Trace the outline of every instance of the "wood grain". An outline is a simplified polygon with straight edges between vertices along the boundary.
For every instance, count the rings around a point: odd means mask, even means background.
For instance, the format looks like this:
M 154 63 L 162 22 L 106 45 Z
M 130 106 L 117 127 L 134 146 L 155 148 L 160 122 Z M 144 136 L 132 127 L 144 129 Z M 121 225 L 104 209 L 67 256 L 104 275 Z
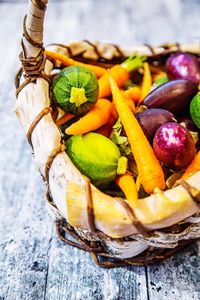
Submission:
M 19 65 L 17 58 L 19 50 L 18 44 L 21 31 L 21 22 L 25 7 L 20 5 L 17 10 L 12 10 L 10 5 L 4 5 L 0 7 L 0 18 L 4 20 L 0 29 L 0 34 L 3 47 L 1 49 L 2 64 L 0 74 L 0 125 L 1 129 L 0 146 L 0 209 L 0 287 L 0 299 L 42 299 L 44 296 L 46 281 L 46 277 L 48 266 L 48 257 L 49 241 L 51 237 L 52 229 L 53 224 L 45 208 L 43 195 L 44 188 L 32 157 L 31 152 L 21 128 L 13 113 L 13 108 L 15 97 L 14 80 L 14 76 Z M 10 21 L 9 16 L 14 20 L 18 26 L 10 26 Z
M 98 268 L 91 259 L 90 255 L 79 250 L 70 247 L 66 249 L 63 245 L 64 244 L 53 237 L 50 253 L 49 270 L 48 275 L 46 295 L 46 299 L 50 300 L 59 299 L 69 299 L 73 300 L 92 299 L 103 299 L 107 300 L 128 299 L 139 299 L 146 300 L 147 298 L 146 283 L 145 272 L 144 268 L 137 267 L 133 268 L 107 269 Z
M 103 299 L 107 300 L 124 299 L 150 299 L 154 300 L 181 299 L 200 299 L 199 275 L 200 275 L 199 243 L 195 244 L 164 263 L 146 268 L 133 267 L 108 270 L 96 267 L 92 261 L 89 255 L 79 250 L 68 247 L 58 240 L 54 231 L 52 232 L 53 224 L 46 211 L 43 197 L 44 187 L 32 157 L 30 149 L 25 139 L 23 131 L 20 127 L 12 111 L 15 99 L 13 83 L 14 75 L 18 65 L 17 56 L 19 49 L 19 41 L 22 30 L 22 18 L 26 11 L 27 3 L 0 3 L 0 38 L 1 42 L 0 95 L 0 203 L 0 299 L 19 300 L 28 299 L 82 299 Z M 45 22 L 45 43 L 84 39 L 109 41 L 129 46 L 141 43 L 160 43 L 168 41 L 194 42 L 200 38 L 199 22 L 199 0 L 187 1 L 176 0 L 162 1 L 100 0 L 96 1 L 86 0 L 82 1 L 78 0 L 74 1 L 69 1 L 54 3 L 50 1 Z
M 158 265 L 155 265 L 148 267 L 147 274 L 149 297 L 151 299 L 156 299 L 161 300 L 165 299 L 184 300 L 192 299 L 196 300 L 200 299 L 200 258 L 199 256 L 200 242 L 192 245 L 188 248 L 182 251 L 182 253 L 177 255 L 170 259 Z

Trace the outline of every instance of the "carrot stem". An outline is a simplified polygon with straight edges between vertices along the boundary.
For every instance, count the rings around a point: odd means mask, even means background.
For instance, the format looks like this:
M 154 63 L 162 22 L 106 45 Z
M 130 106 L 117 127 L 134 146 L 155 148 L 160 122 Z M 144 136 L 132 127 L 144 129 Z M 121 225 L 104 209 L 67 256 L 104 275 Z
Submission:
M 72 66 L 76 65 L 85 67 L 93 71 L 97 77 L 98 78 L 102 76 L 102 75 L 106 73 L 106 69 L 102 67 L 93 65 L 80 62 L 68 57 L 66 55 L 51 51 L 47 50 L 45 50 L 45 53 L 47 57 L 55 60 L 59 60 L 63 65 L 68 66 Z
M 121 121 L 123 125 L 127 135 L 136 163 L 138 171 L 139 177 L 144 188 L 147 193 L 152 193 L 156 187 L 161 189 L 165 189 L 165 185 L 164 174 L 159 162 L 155 155 L 153 150 L 151 146 L 143 132 L 138 122 L 134 116 L 130 109 L 126 103 L 116 83 L 110 73 L 109 79 L 114 101 Z
M 145 56 L 137 55 L 135 54 L 137 53 L 132 53 L 134 54 L 130 56 L 120 65 L 124 68 L 129 72 L 130 72 L 141 67 L 142 67 L 143 63 L 146 59 L 146 57 Z

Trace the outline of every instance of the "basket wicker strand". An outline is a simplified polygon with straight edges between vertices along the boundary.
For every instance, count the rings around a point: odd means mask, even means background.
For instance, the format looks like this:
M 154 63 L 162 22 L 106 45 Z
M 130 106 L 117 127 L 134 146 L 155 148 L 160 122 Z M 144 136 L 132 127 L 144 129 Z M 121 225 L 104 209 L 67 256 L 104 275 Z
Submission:
M 200 192 L 200 171 L 185 181 L 180 181 L 178 186 L 164 192 L 159 191 L 139 201 L 139 205 L 133 209 L 125 200 L 105 194 L 91 184 L 89 179 L 81 174 L 74 166 L 65 152 L 65 148 L 62 142 L 60 131 L 54 122 L 56 113 L 50 97 L 51 72 L 56 65 L 45 58 L 43 44 L 43 24 L 47 1 L 43 0 L 30 0 L 28 13 L 24 20 L 24 31 L 22 41 L 22 50 L 20 57 L 22 66 L 16 77 L 16 92 L 17 98 L 15 111 L 20 122 L 25 130 L 28 141 L 31 146 L 40 171 L 47 187 L 47 206 L 56 223 L 57 232 L 60 239 L 69 244 L 90 252 L 96 263 L 102 266 L 111 267 L 126 265 L 145 265 L 168 257 L 189 243 L 200 237 L 200 218 L 199 214 Z M 179 50 L 194 53 L 199 56 L 199 44 L 185 45 L 171 44 L 154 47 L 147 45 L 129 48 L 120 47 L 113 44 L 104 44 L 97 42 L 83 41 L 66 44 L 53 44 L 49 46 L 58 52 L 74 57 L 78 60 L 102 66 L 109 67 L 124 60 L 128 56 L 135 51 L 148 57 L 149 62 L 162 63 L 170 53 Z M 60 64 L 56 63 L 57 68 L 62 68 Z

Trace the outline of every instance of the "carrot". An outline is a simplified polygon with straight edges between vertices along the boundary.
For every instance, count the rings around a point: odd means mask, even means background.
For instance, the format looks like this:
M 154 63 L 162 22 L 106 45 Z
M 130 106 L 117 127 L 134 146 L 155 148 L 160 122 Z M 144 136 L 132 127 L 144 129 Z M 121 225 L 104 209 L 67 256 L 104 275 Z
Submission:
M 132 55 L 126 60 L 121 64 L 114 65 L 110 70 L 110 73 L 113 77 L 117 83 L 118 87 L 122 87 L 125 83 L 130 77 L 130 72 L 142 66 L 143 62 L 146 58 L 143 56 L 138 56 Z M 109 83 L 109 76 L 107 72 L 98 80 L 99 84 L 99 98 L 108 97 L 111 93 L 111 91 Z
M 137 204 L 138 196 L 138 195 L 134 178 L 133 178 L 132 174 L 131 174 L 127 172 L 123 175 L 118 176 L 115 182 L 121 189 L 125 195 L 125 196 L 127 200 L 131 205 L 131 206 L 135 206 Z
M 189 177 L 193 175 L 198 171 L 200 171 L 200 150 L 196 155 L 192 162 L 191 163 L 187 168 L 181 178 L 181 179 L 185 180 L 189 178 Z
M 141 91 L 141 96 L 139 101 L 139 105 L 149 93 L 152 85 L 152 81 L 151 74 L 149 66 L 147 62 L 145 62 L 144 65 L 144 72 L 142 84 Z
M 121 91 L 122 95 L 124 96 L 124 100 L 127 104 L 133 113 L 135 112 L 135 105 L 132 99 L 125 97 L 124 92 Z M 113 116 L 117 119 L 118 119 L 119 115 L 118 117 L 118 113 L 116 109 L 115 104 L 116 103 L 112 102 L 112 110 L 111 112 Z
M 113 117 L 117 120 L 119 118 L 118 113 L 115 106 L 115 104 L 112 100 L 111 107 L 111 113 Z
M 57 122 L 55 122 L 57 126 L 60 126 L 65 123 L 69 120 L 73 118 L 75 116 L 72 114 L 67 113 L 65 114 L 57 120 L 55 121 Z
M 133 113 L 135 112 L 135 106 L 134 102 L 131 98 L 127 98 L 125 97 L 124 99 L 127 104 Z
M 131 146 L 132 152 L 136 162 L 139 177 L 142 185 L 147 193 L 152 193 L 156 187 L 160 188 L 162 191 L 165 187 L 164 174 L 159 162 L 155 155 L 153 150 L 151 146 L 143 132 L 138 122 L 128 106 L 125 101 L 114 79 L 110 75 L 109 79 L 115 105 L 122 123 L 126 132 L 129 142 Z
M 109 100 L 105 99 L 98 99 L 98 100 L 92 109 L 84 116 L 81 119 L 74 123 L 65 130 L 66 134 L 71 135 L 83 134 L 97 129 L 108 122 L 108 121 L 111 116 L 111 103 Z
M 110 136 L 112 129 L 112 128 L 116 121 L 116 117 L 115 119 L 113 116 L 111 116 L 107 123 L 99 128 L 99 129 L 96 130 L 96 132 L 105 136 L 108 137 Z
M 138 175 L 136 182 L 136 187 L 137 191 L 139 191 L 141 184 L 141 182 L 139 177 Z
M 123 87 L 124 83 L 129 79 L 129 71 L 121 66 L 122 65 L 114 65 L 110 70 L 110 72 L 115 80 L 116 80 L 119 87 Z M 106 97 L 110 95 L 111 94 L 111 90 L 109 84 L 109 76 L 106 72 L 98 81 L 99 85 L 99 98 Z
M 106 73 L 106 69 L 102 67 L 94 65 L 84 63 L 74 60 L 63 54 L 57 53 L 58 52 L 54 52 L 47 50 L 45 50 L 45 53 L 47 57 L 55 60 L 59 60 L 63 65 L 68 66 L 72 66 L 76 65 L 85 67 L 91 70 L 96 74 L 97 78 L 101 77 L 102 75 Z
M 133 100 L 135 102 L 136 102 L 140 99 L 141 95 L 141 92 L 139 87 L 134 86 L 134 87 L 129 88 L 129 89 L 124 91 L 124 95 L 129 98 Z

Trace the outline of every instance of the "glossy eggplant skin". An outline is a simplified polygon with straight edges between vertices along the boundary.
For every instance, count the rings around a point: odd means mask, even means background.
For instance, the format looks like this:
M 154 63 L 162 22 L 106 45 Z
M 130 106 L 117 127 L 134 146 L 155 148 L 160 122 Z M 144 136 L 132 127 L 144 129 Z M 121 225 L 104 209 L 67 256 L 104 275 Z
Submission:
M 184 127 L 177 123 L 165 123 L 158 129 L 154 137 L 153 142 L 153 148 L 155 153 L 157 157 L 165 166 L 174 171 L 182 171 L 190 164 L 194 157 L 196 152 L 194 141 L 188 130 Z
M 184 126 L 187 130 L 195 132 L 199 132 L 199 130 L 190 117 L 184 117 L 186 116 L 182 117 L 177 120 L 180 125 Z
M 155 89 L 149 94 L 146 97 L 143 102 L 143 104 L 149 108 L 160 108 L 168 110 L 176 116 L 179 116 L 184 114 L 185 112 L 189 107 L 190 102 L 195 95 L 198 91 L 198 85 L 195 83 L 189 80 L 183 79 L 176 79 L 178 80 L 173 80 L 168 82 L 161 85 Z
M 157 108 L 154 108 L 150 109 L 146 109 L 145 111 L 136 113 L 135 116 L 139 123 L 142 128 L 145 135 L 151 144 L 153 141 L 153 139 L 156 132 L 159 127 L 164 124 L 168 122 L 176 122 L 176 120 L 173 114 L 170 112 L 166 110 Z
M 198 60 L 198 58 L 193 55 L 189 53 L 179 52 L 172 54 L 168 59 L 166 63 L 166 70 L 169 78 L 172 79 L 188 79 L 197 83 L 199 83 L 200 81 L 200 63 Z

